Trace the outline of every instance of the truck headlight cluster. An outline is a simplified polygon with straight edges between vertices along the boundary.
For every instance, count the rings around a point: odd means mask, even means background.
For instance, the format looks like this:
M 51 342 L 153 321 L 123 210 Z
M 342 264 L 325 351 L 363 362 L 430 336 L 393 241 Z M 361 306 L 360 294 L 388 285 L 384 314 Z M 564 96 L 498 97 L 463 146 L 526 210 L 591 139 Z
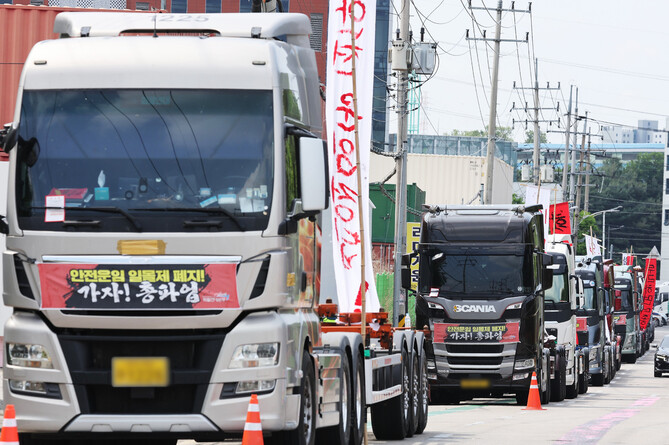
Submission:
M 259 344 L 250 344 L 238 346 L 233 353 L 229 368 L 233 369 L 263 367 L 274 366 L 278 364 L 279 350 L 279 343 L 261 343 Z
M 518 360 L 515 362 L 514 369 L 518 370 L 520 369 L 533 368 L 535 365 L 535 358 L 530 358 L 532 359 Z
M 51 360 L 44 346 L 36 344 L 7 343 L 8 357 L 8 362 L 10 365 L 23 367 L 52 369 L 53 367 Z
M 660 354 L 659 354 L 655 357 L 660 360 L 667 361 L 669 360 L 669 356 Z
M 633 347 L 635 343 L 634 342 L 634 336 L 632 335 L 626 335 L 625 341 L 623 347 L 623 349 L 625 349 Z
M 236 390 L 236 394 L 254 392 L 269 391 L 273 389 L 275 385 L 275 380 L 259 380 L 257 381 L 246 381 L 238 382 Z

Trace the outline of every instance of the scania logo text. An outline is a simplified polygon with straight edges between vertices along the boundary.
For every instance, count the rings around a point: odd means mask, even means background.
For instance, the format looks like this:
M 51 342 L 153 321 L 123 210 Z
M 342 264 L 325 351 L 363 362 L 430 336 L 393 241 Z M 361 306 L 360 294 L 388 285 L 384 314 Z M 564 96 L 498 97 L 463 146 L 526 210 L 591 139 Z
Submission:
M 464 304 L 462 305 L 454 305 L 453 309 L 455 313 L 456 312 L 496 312 L 494 305 L 468 305 Z

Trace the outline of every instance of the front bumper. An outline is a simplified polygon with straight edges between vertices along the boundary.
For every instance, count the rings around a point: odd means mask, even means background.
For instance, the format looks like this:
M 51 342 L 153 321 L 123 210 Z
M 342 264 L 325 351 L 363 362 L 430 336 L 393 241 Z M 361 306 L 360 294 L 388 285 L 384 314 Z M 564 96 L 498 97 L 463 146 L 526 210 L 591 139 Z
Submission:
M 73 347 L 71 340 L 63 340 L 73 335 L 57 335 L 34 313 L 16 312 L 7 323 L 5 329 L 5 343 L 37 343 L 47 348 L 53 364 L 53 369 L 27 368 L 5 364 L 3 380 L 4 403 L 15 405 L 20 432 L 45 433 L 166 433 L 196 437 L 198 433 L 233 433 L 243 431 L 251 393 L 220 398 L 226 383 L 254 380 L 275 380 L 274 389 L 258 395 L 263 430 L 281 430 L 294 427 L 299 414 L 299 395 L 292 395 L 292 388 L 288 388 L 287 376 L 295 374 L 282 365 L 264 368 L 226 369 L 236 345 L 274 338 L 285 345 L 274 314 L 257 314 L 242 321 L 231 331 L 224 333 L 224 339 L 212 345 L 206 334 L 193 336 L 193 351 L 192 369 L 186 364 L 177 365 L 179 357 L 170 357 L 172 367 L 170 384 L 163 388 L 115 388 L 111 386 L 111 365 L 99 356 L 105 349 L 95 345 L 109 340 L 98 332 L 93 330 Z M 14 392 L 8 385 L 11 379 L 53 383 L 60 389 L 60 398 L 50 398 Z M 161 346 L 162 339 L 157 332 L 131 331 L 135 335 L 146 335 L 146 340 L 130 348 L 130 356 L 139 348 L 146 347 L 163 352 L 179 342 Z M 206 354 L 211 355 L 208 372 L 200 362 L 206 362 Z M 85 352 L 74 357 L 70 351 L 77 349 Z M 114 335 L 128 336 L 125 332 L 114 331 Z M 94 362 L 99 368 L 90 369 Z

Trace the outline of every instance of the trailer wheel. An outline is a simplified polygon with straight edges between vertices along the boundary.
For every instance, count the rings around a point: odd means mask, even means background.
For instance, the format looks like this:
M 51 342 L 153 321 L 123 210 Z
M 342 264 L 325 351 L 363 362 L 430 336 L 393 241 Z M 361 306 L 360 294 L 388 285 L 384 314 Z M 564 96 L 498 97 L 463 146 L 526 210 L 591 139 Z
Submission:
M 315 373 L 310 354 L 305 349 L 302 359 L 302 377 L 301 382 L 298 388 L 298 392 L 301 396 L 300 409 L 297 428 L 290 431 L 282 431 L 273 433 L 270 443 L 277 444 L 315 445 L 316 419 L 316 400 Z
M 401 440 L 405 438 L 409 427 L 410 407 L 410 380 L 409 355 L 404 345 L 402 348 L 402 362 L 398 372 L 393 372 L 394 376 L 399 377 L 393 380 L 401 382 L 403 393 L 391 399 L 375 404 L 371 406 L 371 419 L 373 432 L 377 439 L 382 440 Z
M 419 399 L 420 395 L 420 364 L 417 351 L 412 349 L 411 356 L 411 372 L 410 385 L 411 389 L 410 398 L 410 413 L 409 428 L 407 432 L 407 437 L 412 437 L 418 429 L 420 403 Z
M 418 426 L 416 432 L 417 434 L 421 434 L 425 430 L 428 420 L 429 394 L 429 386 L 427 376 L 427 358 L 424 350 L 421 350 L 419 361 L 420 379 L 419 401 L 418 420 Z
M 570 399 L 577 398 L 579 393 L 579 382 L 578 367 L 578 363 L 579 359 L 577 354 L 575 352 L 574 356 L 573 377 L 573 384 L 568 386 L 566 390 L 566 397 Z
M 587 393 L 589 385 L 589 351 L 586 350 L 584 353 L 584 359 L 583 357 L 584 364 L 584 368 L 582 373 L 579 377 L 579 394 L 583 394 Z
M 352 424 L 353 420 L 351 388 L 351 371 L 346 353 L 342 354 L 340 388 L 340 397 L 339 424 L 330 427 L 319 429 L 316 436 L 316 443 L 328 445 L 348 445 L 352 432 Z
M 564 355 L 560 353 L 557 353 L 555 358 L 556 360 L 556 365 L 555 378 L 551 382 L 551 401 L 556 402 L 563 401 L 566 395 L 566 361 Z
M 352 406 L 352 445 L 359 445 L 363 443 L 365 430 L 365 426 L 367 419 L 367 415 L 364 367 L 364 359 L 362 355 L 359 355 L 356 361 L 356 369 L 354 370 Z

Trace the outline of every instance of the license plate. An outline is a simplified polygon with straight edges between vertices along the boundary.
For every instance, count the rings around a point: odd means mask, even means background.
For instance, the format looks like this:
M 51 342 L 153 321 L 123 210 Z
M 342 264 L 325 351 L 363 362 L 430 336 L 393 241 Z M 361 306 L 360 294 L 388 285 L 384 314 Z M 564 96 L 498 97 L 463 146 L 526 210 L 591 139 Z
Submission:
M 166 357 L 114 357 L 112 360 L 112 386 L 117 387 L 161 387 L 168 386 L 169 382 L 169 359 Z
M 490 381 L 486 379 L 463 379 L 459 382 L 462 389 L 487 389 L 490 385 Z

